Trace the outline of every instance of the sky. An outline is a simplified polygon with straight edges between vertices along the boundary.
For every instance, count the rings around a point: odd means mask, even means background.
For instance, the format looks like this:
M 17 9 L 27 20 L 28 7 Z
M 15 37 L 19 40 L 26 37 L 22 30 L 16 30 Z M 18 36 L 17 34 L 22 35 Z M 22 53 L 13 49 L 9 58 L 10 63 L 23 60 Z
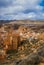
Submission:
M 44 0 L 0 0 L 0 20 L 44 20 Z

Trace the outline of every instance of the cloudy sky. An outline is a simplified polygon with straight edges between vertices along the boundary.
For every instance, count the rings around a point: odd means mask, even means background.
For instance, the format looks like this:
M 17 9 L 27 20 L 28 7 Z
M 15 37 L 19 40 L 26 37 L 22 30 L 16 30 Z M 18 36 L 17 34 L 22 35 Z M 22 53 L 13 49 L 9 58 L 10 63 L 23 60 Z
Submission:
M 26 20 L 24 19 L 33 20 L 44 20 L 44 0 L 0 0 L 0 20 Z

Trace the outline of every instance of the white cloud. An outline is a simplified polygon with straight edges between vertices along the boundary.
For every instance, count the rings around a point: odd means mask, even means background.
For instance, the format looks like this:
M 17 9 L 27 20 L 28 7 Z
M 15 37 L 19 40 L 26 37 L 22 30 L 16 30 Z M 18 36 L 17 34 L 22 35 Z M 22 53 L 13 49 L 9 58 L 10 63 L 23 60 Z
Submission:
M 28 19 L 32 20 L 43 19 L 44 19 L 44 14 L 43 16 L 44 13 L 40 13 L 42 12 L 38 13 L 31 12 L 27 14 L 21 13 L 20 13 L 16 15 L 7 15 L 3 16 L 3 19 L 7 19 L 12 20 L 10 19 L 15 20 L 13 19 L 20 20 Z
M 44 17 L 44 15 L 40 14 L 40 12 L 42 11 L 43 7 L 39 5 L 39 4 L 42 0 L 6 0 L 6 4 L 7 2 L 12 2 L 10 3 L 11 4 L 11 6 L 4 7 L 0 8 L 0 16 L 1 16 L 1 19 L 37 19 L 38 17 L 40 18 L 41 16 L 42 15 L 42 17 Z M 29 10 L 32 11 L 32 12 L 29 12 L 29 13 L 24 13 L 24 11 Z M 35 13 L 35 10 L 37 13 Z M 33 12 L 34 11 L 34 12 Z

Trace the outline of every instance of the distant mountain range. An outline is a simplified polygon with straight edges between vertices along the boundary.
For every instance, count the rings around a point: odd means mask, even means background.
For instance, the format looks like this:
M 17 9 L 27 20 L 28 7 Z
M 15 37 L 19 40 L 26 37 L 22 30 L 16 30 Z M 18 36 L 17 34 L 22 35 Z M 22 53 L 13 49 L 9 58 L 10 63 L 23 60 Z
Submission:
M 44 24 L 44 21 L 42 20 L 0 20 L 0 24 L 8 23 L 11 24 Z

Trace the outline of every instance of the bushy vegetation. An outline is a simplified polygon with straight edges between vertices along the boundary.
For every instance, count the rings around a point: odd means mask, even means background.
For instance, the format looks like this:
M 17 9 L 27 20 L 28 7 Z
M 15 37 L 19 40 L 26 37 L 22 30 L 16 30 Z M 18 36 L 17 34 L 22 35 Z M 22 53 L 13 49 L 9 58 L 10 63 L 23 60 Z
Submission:
M 5 53 L 9 54 L 13 54 L 17 53 L 17 50 L 7 50 L 7 52 Z

